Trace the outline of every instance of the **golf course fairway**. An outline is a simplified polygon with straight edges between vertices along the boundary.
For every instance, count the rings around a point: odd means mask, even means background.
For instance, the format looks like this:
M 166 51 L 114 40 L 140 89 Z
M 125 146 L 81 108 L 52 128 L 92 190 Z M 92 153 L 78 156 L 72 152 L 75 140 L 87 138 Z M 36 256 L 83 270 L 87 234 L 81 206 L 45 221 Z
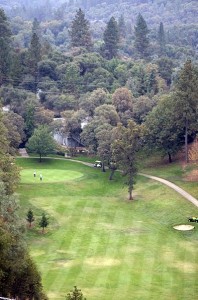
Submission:
M 41 273 L 44 288 L 50 300 L 63 300 L 74 285 L 81 289 L 86 300 L 160 300 L 187 300 L 196 299 L 198 294 L 198 224 L 195 224 L 195 230 L 182 232 L 174 230 L 173 225 L 186 224 L 188 216 L 196 214 L 196 208 L 174 191 L 158 182 L 139 176 L 133 192 L 134 200 L 129 202 L 127 188 L 124 184 L 124 180 L 118 171 L 112 181 L 108 180 L 109 172 L 102 173 L 100 169 L 93 168 L 67 160 L 44 159 L 40 164 L 37 159 L 29 158 L 27 159 L 18 159 L 17 162 L 21 169 L 21 182 L 17 191 L 19 196 L 21 217 L 25 222 L 28 209 L 32 209 L 35 219 L 33 225 L 30 229 L 27 223 L 27 239 L 29 250 Z M 38 225 L 43 211 L 49 219 L 49 224 L 44 233 Z M 38 175 L 42 172 L 43 182 L 33 176 L 34 169 Z

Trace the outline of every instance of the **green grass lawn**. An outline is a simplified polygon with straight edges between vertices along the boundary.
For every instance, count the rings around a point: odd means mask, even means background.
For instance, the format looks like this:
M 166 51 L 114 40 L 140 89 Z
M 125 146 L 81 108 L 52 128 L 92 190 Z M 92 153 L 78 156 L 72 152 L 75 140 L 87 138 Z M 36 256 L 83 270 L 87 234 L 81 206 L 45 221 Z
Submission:
M 156 166 L 155 168 L 147 168 L 140 170 L 143 172 L 151 175 L 158 176 L 162 178 L 166 179 L 176 184 L 187 191 L 188 192 L 198 199 L 198 186 L 197 181 L 191 182 L 187 180 L 187 176 L 191 173 L 192 170 L 197 169 L 198 169 L 198 166 L 195 164 L 182 165 L 181 163 L 173 163 L 169 164 Z
M 37 171 L 37 169 L 25 169 L 21 171 L 21 183 L 34 183 L 38 184 L 40 181 L 40 184 L 47 183 L 64 182 L 72 180 L 74 180 L 83 176 L 83 173 L 77 171 L 69 170 L 50 169 L 40 168 L 39 170 L 39 167 Z M 40 179 L 40 174 L 42 174 L 42 182 Z M 36 172 L 36 176 L 35 177 L 33 176 L 34 172 Z
M 127 187 L 123 185 L 119 172 L 116 172 L 113 182 L 108 180 L 108 172 L 103 173 L 98 169 L 88 167 L 79 163 L 63 160 L 44 159 L 40 164 L 37 159 L 21 159 L 17 161 L 22 169 L 21 183 L 18 190 L 21 206 L 21 216 L 25 217 L 29 208 L 33 209 L 36 219 L 33 228 L 28 230 L 27 238 L 31 255 L 37 264 L 42 275 L 44 288 L 50 299 L 58 300 L 65 299 L 65 295 L 75 285 L 82 289 L 84 295 L 89 300 L 132 300 L 151 300 L 179 300 L 196 299 L 198 292 L 198 223 L 193 231 L 180 232 L 173 229 L 175 224 L 188 224 L 187 217 L 193 215 L 197 212 L 197 208 L 167 187 L 155 181 L 139 176 L 134 191 L 134 201 L 127 201 Z M 50 224 L 43 236 L 37 224 L 43 211 L 49 216 Z M 34 169 L 43 174 L 43 181 L 35 180 L 33 176 Z

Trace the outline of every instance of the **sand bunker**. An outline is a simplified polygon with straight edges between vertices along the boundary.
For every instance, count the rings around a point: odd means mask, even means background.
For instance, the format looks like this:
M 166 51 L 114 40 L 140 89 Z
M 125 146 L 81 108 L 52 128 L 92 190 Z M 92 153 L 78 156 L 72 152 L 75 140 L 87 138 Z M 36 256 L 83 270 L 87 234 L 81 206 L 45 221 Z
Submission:
M 191 225 L 177 225 L 173 227 L 174 229 L 182 231 L 186 231 L 194 229 L 195 227 Z

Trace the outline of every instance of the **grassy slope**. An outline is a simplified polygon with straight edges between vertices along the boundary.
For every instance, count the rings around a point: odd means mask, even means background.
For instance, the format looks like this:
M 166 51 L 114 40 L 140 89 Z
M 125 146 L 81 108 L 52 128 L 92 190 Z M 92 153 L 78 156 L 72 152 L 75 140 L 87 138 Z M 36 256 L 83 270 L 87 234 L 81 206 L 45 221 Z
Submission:
M 198 276 L 198 251 L 198 224 L 195 231 L 188 232 L 178 232 L 171 227 L 176 224 L 186 224 L 188 215 L 194 215 L 195 207 L 173 191 L 159 183 L 149 180 L 140 176 L 134 191 L 135 201 L 131 202 L 127 201 L 127 189 L 121 183 L 118 172 L 112 182 L 108 182 L 108 173 L 104 174 L 99 170 L 68 161 L 52 160 L 46 159 L 41 165 L 34 159 L 18 159 L 19 164 L 26 170 L 30 169 L 27 174 L 30 178 L 30 182 L 21 183 L 19 190 L 22 208 L 21 215 L 25 215 L 29 207 L 33 208 L 37 221 L 28 234 L 28 241 L 31 253 L 35 260 L 42 274 L 43 283 L 50 299 L 61 300 L 74 285 L 80 287 L 88 300 L 152 299 L 173 300 L 195 299 L 198 292 L 197 282 Z M 58 170 L 61 170 L 61 182 L 47 183 L 31 183 L 34 168 L 54 170 L 56 179 L 60 178 Z M 50 225 L 45 235 L 41 235 L 37 223 L 43 210 L 50 216 Z M 72 181 L 63 180 L 63 170 L 79 172 L 83 175 Z
M 186 180 L 187 174 L 188 176 L 193 169 L 197 169 L 197 165 L 193 164 L 185 165 L 186 164 L 176 163 L 173 163 L 169 164 L 156 166 L 153 168 L 150 167 L 142 169 L 141 171 L 151 175 L 158 176 L 166 179 L 176 184 L 190 193 L 195 197 L 198 199 L 198 186 L 197 181 L 193 182 Z

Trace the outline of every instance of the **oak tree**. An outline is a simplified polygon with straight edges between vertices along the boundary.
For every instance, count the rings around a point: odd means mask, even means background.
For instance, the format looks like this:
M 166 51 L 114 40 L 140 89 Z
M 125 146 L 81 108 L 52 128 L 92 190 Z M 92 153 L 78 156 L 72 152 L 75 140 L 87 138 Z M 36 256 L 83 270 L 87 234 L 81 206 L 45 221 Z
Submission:
M 56 145 L 54 140 L 47 126 L 40 126 L 36 129 L 35 129 L 33 134 L 31 138 L 29 139 L 27 144 L 26 145 L 28 150 L 31 152 L 39 154 L 40 160 L 41 163 L 41 157 L 54 152 Z

